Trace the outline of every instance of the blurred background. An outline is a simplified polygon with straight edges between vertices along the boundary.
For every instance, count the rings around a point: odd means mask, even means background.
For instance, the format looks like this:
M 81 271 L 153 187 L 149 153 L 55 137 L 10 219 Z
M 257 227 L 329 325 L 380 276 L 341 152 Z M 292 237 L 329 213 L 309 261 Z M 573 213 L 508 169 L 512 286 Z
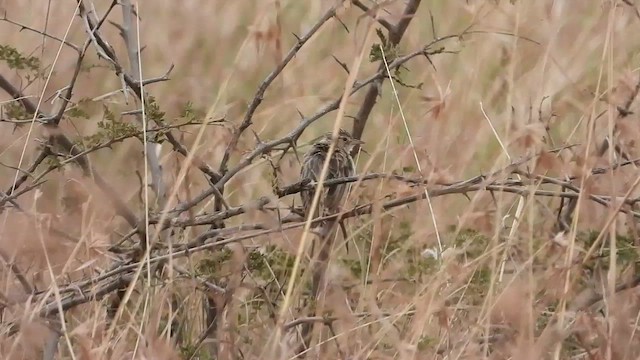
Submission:
M 364 131 L 365 151 L 357 157 L 358 172 L 393 172 L 448 183 L 490 173 L 520 160 L 523 169 L 559 179 L 582 174 L 593 167 L 607 167 L 621 159 L 612 152 L 596 154 L 604 138 L 612 134 L 631 160 L 637 158 L 638 131 L 637 102 L 630 102 L 630 116 L 620 117 L 617 108 L 625 108 L 638 83 L 640 12 L 633 1 L 424 0 L 395 52 L 403 56 L 438 41 L 429 48 L 442 53 L 411 59 L 393 84 L 386 80 Z M 424 268 L 424 276 L 460 276 L 460 287 L 486 265 L 489 280 L 461 295 L 439 295 L 424 305 L 427 282 L 378 287 L 378 313 L 424 312 L 423 316 L 406 320 L 407 334 L 390 323 L 372 326 L 372 341 L 357 325 L 357 316 L 350 314 L 343 345 L 362 358 L 387 358 L 420 354 L 437 357 L 445 336 L 451 344 L 479 328 L 494 321 L 522 330 L 529 338 L 504 343 L 504 358 L 544 348 L 537 320 L 556 312 L 546 307 L 559 305 L 564 298 L 542 293 L 541 284 L 564 277 L 564 272 L 550 274 L 534 266 L 540 249 L 553 239 L 559 198 L 529 198 L 514 236 L 510 229 L 520 196 L 479 191 L 468 199 L 460 194 L 423 201 L 369 218 L 356 218 L 348 225 L 362 252 L 334 268 L 336 281 L 366 281 L 366 248 L 373 237 L 398 240 L 404 255 L 394 259 L 390 247 L 378 276 L 409 272 L 407 263 L 420 262 L 423 249 L 435 248 L 440 237 L 446 248 L 474 249 L 469 257 L 484 259 L 466 268 L 454 259 L 436 270 Z M 145 86 L 171 125 L 193 118 L 225 119 L 205 127 L 201 143 L 195 142 L 200 125 L 180 127 L 179 140 L 214 169 L 218 168 L 234 127 L 239 125 L 260 83 L 281 62 L 298 37 L 307 32 L 335 1 L 157 0 L 137 3 L 143 79 L 162 76 L 173 66 L 169 80 Z M 105 249 L 131 230 L 110 207 L 108 199 L 75 166 L 47 173 L 44 184 L 15 200 L 40 220 L 7 210 L 2 214 L 0 246 L 46 287 L 53 283 L 46 269 L 52 268 L 59 280 L 81 278 L 85 269 L 103 269 L 110 261 Z M 256 136 L 265 141 L 283 137 L 300 123 L 300 113 L 307 117 L 342 95 L 348 75 L 336 59 L 350 66 L 361 51 L 371 18 L 347 1 L 338 12 L 339 21 L 331 18 L 299 52 L 267 90 L 249 131 L 245 132 L 231 158 L 231 168 L 256 146 Z M 0 72 L 49 114 L 60 104 L 50 99 L 70 82 L 76 63 L 76 53 L 40 31 L 82 47 L 87 36 L 74 2 L 35 0 L 0 0 L 0 44 L 39 59 L 42 76 L 31 76 L 26 70 L 16 71 L 0 60 Z M 110 115 L 135 125 L 133 118 L 119 115 L 138 108 L 132 97 L 114 93 L 123 86 L 108 63 L 90 48 L 71 101 L 78 111 L 69 113 L 59 126 L 73 140 L 90 137 Z M 144 172 L 143 145 L 138 139 L 130 139 L 90 154 L 92 164 L 138 214 L 143 212 L 141 176 Z M 17 170 L 32 163 L 44 138 L 43 128 L 26 123 L 0 122 L 0 189 L 9 190 Z M 612 209 L 584 200 L 575 214 L 579 231 L 624 235 L 635 254 L 634 220 L 622 215 L 609 218 Z M 263 196 L 273 196 L 271 170 L 266 159 L 259 159 L 231 180 L 224 195 L 233 207 Z M 184 181 L 177 181 L 184 160 L 163 143 L 161 156 L 168 185 L 177 187 L 177 202 L 191 199 L 209 186 L 197 169 L 188 169 Z M 638 174 L 634 167 L 587 179 L 581 185 L 586 194 L 637 197 L 634 182 Z M 357 186 L 350 198 L 351 205 L 377 201 L 417 191 L 401 184 L 382 180 Z M 92 326 L 102 322 L 102 315 L 76 316 L 70 325 L 90 350 L 106 342 L 88 335 Z M 298 143 L 300 156 L 315 137 L 332 129 L 337 114 L 333 111 L 308 127 Z M 300 233 L 295 231 L 250 240 L 249 245 L 273 244 L 287 253 L 295 253 Z M 510 260 L 512 272 L 529 276 L 514 289 L 497 286 L 498 259 L 504 257 Z M 126 49 L 117 27 L 107 22 L 100 30 L 128 69 Z M 278 181 L 282 187 L 298 180 L 299 163 L 292 152 L 283 158 Z M 382 1 L 380 15 L 393 24 L 400 20 L 406 1 Z M 370 61 L 369 52 L 381 40 L 373 35 L 356 79 L 363 80 L 375 73 L 380 61 Z M 365 88 L 349 98 L 342 127 L 351 131 L 352 119 L 361 105 Z M 228 221 L 232 225 L 262 221 L 277 225 L 276 215 L 251 210 L 245 216 Z M 339 304 L 368 294 L 365 285 L 356 293 L 344 290 L 333 295 Z M 82 246 L 49 233 L 52 224 L 82 239 Z M 456 354 L 487 355 L 486 349 L 463 346 Z M 612 356 L 612 336 L 609 332 L 598 345 Z M 547 257 L 548 262 L 564 260 L 570 245 Z M 110 6 L 111 0 L 92 1 L 99 16 Z M 511 321 L 492 313 L 495 305 L 511 311 Z M 2 91 L 3 119 L 11 117 L 7 112 L 10 96 Z M 300 203 L 296 195 L 278 200 L 281 207 Z M 484 241 L 461 239 L 459 234 L 468 229 Z M 242 333 L 268 334 L 268 327 L 257 326 Z M 119 8 L 109 16 L 108 22 L 123 23 Z M 186 229 L 186 240 L 202 232 L 207 227 Z M 203 202 L 193 213 L 211 211 L 211 202 Z M 12 297 L 13 282 L 7 274 L 6 296 Z M 520 302 L 532 309 L 524 315 L 515 310 Z M 562 357 L 589 353 L 576 347 Z M 258 339 L 247 354 L 260 355 Z M 621 264 L 607 282 L 623 275 Z M 337 305 L 336 316 L 347 316 L 345 308 Z M 16 344 L 9 339 L 3 346 L 6 351 Z M 131 344 L 122 340 L 121 355 Z M 372 305 L 359 299 L 362 311 Z M 549 151 L 570 145 L 574 147 L 553 153 Z M 428 319 L 441 313 L 439 324 Z M 498 243 L 508 243 L 506 254 Z M 39 337 L 21 337 L 22 342 Z

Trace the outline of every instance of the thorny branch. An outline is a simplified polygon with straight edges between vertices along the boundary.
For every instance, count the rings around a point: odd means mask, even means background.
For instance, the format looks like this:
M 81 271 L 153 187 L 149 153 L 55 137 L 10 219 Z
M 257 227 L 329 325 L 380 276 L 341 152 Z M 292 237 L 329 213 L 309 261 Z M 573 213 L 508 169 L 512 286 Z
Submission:
M 58 127 L 70 102 L 83 59 L 90 44 L 113 66 L 116 76 L 122 79 L 125 95 L 129 87 L 141 102 L 145 100 L 142 86 L 155 82 L 167 80 L 170 70 L 164 76 L 141 81 L 137 69 L 137 47 L 130 32 L 132 24 L 131 18 L 120 28 L 126 41 L 132 69 L 128 73 L 118 59 L 115 52 L 98 31 L 115 5 L 130 6 L 130 2 L 113 1 L 104 16 L 100 19 L 86 9 L 82 0 L 78 0 L 83 20 L 88 28 L 87 41 L 80 47 L 4 18 L 0 19 L 52 38 L 78 51 L 78 58 L 72 79 L 61 95 L 62 104 L 55 114 L 47 115 L 0 74 L 0 87 L 13 97 L 50 132 L 49 140 L 28 168 L 0 199 L 1 206 L 40 185 L 39 179 L 17 191 L 48 156 L 59 156 L 51 150 L 60 146 L 68 156 L 59 166 L 74 161 L 87 177 L 93 177 L 97 185 L 112 200 L 119 215 L 126 219 L 133 230 L 128 236 L 144 237 L 143 228 L 135 214 L 90 164 L 87 155 L 99 149 L 140 134 L 130 134 L 84 150 L 78 148 Z M 149 224 L 157 224 L 162 229 L 178 229 L 201 225 L 211 225 L 246 213 L 250 209 L 266 212 L 277 210 L 268 206 L 277 199 L 296 194 L 317 185 L 304 180 L 275 190 L 275 197 L 262 197 L 238 206 L 229 206 L 224 202 L 222 191 L 229 180 L 252 164 L 254 160 L 275 151 L 287 152 L 310 124 L 338 108 L 340 97 L 319 108 L 314 115 L 303 118 L 299 125 L 282 138 L 266 142 L 259 142 L 255 149 L 229 169 L 228 164 L 241 136 L 252 124 L 253 118 L 269 87 L 301 49 L 327 21 L 336 16 L 336 8 L 332 6 L 306 34 L 300 37 L 284 58 L 259 86 L 240 125 L 234 132 L 217 171 L 196 156 L 193 163 L 215 184 L 192 200 L 177 205 L 165 222 L 160 225 L 161 214 L 156 214 L 149 219 Z M 33 296 L 31 301 L 43 304 L 38 313 L 42 319 L 85 303 L 98 300 L 125 287 L 133 280 L 136 269 L 168 261 L 262 236 L 298 228 L 304 225 L 304 220 L 292 209 L 291 214 L 280 219 L 277 225 L 261 223 L 251 223 L 225 228 L 213 228 L 194 237 L 186 244 L 169 247 L 162 243 L 153 249 L 149 261 L 141 263 L 133 251 L 121 251 L 125 256 L 100 274 L 74 282 L 59 285 L 57 290 L 63 297 L 61 302 L 51 298 L 51 289 L 36 291 L 18 267 L 2 254 L 2 259 L 18 280 L 26 293 Z M 428 180 L 395 174 L 375 173 L 325 181 L 324 186 L 328 187 L 348 183 L 359 183 L 376 179 L 385 179 L 405 183 L 409 187 L 400 194 L 391 192 L 381 199 L 381 210 L 389 212 L 424 199 L 427 195 L 431 198 L 475 192 L 501 192 L 527 196 L 534 196 L 575 200 L 582 194 L 595 203 L 611 208 L 620 203 L 625 204 L 618 210 L 640 219 L 640 214 L 633 209 L 640 199 L 588 194 L 572 183 L 575 177 L 560 179 L 530 173 L 520 169 L 521 160 L 497 172 L 451 183 L 433 183 Z M 354 85 L 349 91 L 349 96 L 368 86 L 353 128 L 354 137 L 360 138 L 380 91 L 381 84 L 388 76 L 386 67 L 382 63 L 376 73 Z M 389 32 L 389 43 L 397 47 L 420 5 L 420 0 L 409 0 L 401 20 L 395 25 L 378 15 L 379 8 L 369 8 L 360 1 L 352 0 L 353 4 L 375 20 Z M 435 39 L 417 51 L 395 58 L 389 65 L 389 69 L 397 69 L 413 58 L 420 55 L 428 57 L 446 51 L 434 47 L 448 39 L 456 38 L 462 35 L 451 35 Z M 191 209 L 211 195 L 227 208 L 185 219 L 177 215 Z M 371 214 L 378 204 L 368 203 L 355 206 L 339 214 L 335 214 L 312 220 L 318 222 L 336 218 L 347 219 Z M 193 278 L 209 290 L 226 293 L 227 289 L 207 279 L 195 276 L 174 265 L 176 271 L 183 276 Z M 311 322 L 330 324 L 337 319 L 331 317 L 298 318 L 285 324 L 287 329 Z M 590 176 L 600 175 L 624 166 L 640 164 L 640 160 L 628 160 L 607 168 L 592 169 Z M 620 118 L 630 115 L 630 108 L 640 89 L 639 80 L 632 95 L 618 111 Z M 189 151 L 167 130 L 166 136 L 174 151 L 186 157 Z M 148 131 L 160 131 L 172 128 L 163 124 L 162 119 L 154 119 L 157 127 Z M 640 276 L 631 282 L 617 287 L 616 292 L 636 285 L 640 282 Z M 11 334 L 15 334 L 19 329 L 18 322 L 8 324 Z M 523 180 L 511 178 L 516 174 L 522 176 Z M 161 169 L 154 176 L 162 176 Z M 560 191 L 549 190 L 560 186 Z M 548 185 L 544 190 L 538 185 Z M 424 185 L 429 192 L 422 191 Z M 588 304 L 599 300 L 594 298 Z
M 136 215 L 131 211 L 123 200 L 119 197 L 117 193 L 93 168 L 85 156 L 79 156 L 75 158 L 76 164 L 80 167 L 84 175 L 88 177 L 92 177 L 98 186 L 112 201 L 117 212 L 121 216 L 128 222 L 130 226 L 138 228 L 138 221 Z M 58 128 L 56 122 L 44 125 L 50 132 L 50 142 L 52 146 L 56 145 L 59 146 L 70 155 L 75 157 L 81 153 L 77 146 Z M 0 74 L 0 87 L 13 97 L 19 100 L 27 112 L 39 116 L 44 115 L 31 100 L 24 97 L 21 92 L 17 89 Z
M 377 16 L 376 12 L 381 11 L 381 5 L 377 4 L 372 8 L 368 7 L 359 0 L 352 0 L 352 4 L 359 8 L 368 16 L 373 18 L 389 32 L 395 31 L 395 26 L 390 23 L 385 19 L 381 17 Z
M 356 139 L 361 139 L 369 116 L 377 100 L 384 78 L 383 76 L 370 84 L 362 102 L 361 106 L 355 117 L 353 124 L 352 134 Z M 389 45 L 394 47 L 398 46 L 420 5 L 421 0 L 410 0 L 407 4 L 403 13 L 402 17 L 396 25 L 387 25 Z M 378 73 L 384 73 L 385 69 L 385 65 L 382 61 L 378 68 Z M 436 39 L 437 42 L 442 39 Z
M 7 195 L 12 195 L 15 190 L 19 189 L 22 184 L 26 181 L 43 161 L 51 154 L 51 150 L 49 145 L 45 144 L 30 166 L 24 172 L 14 183 L 12 183 L 10 187 L 6 192 Z
M 125 43 L 130 66 L 130 72 L 133 78 L 141 80 L 139 53 L 139 45 L 137 39 L 137 30 L 134 29 L 133 17 L 135 12 L 130 0 L 122 0 L 121 4 L 123 17 L 123 22 L 120 27 L 121 35 Z M 159 202 L 160 207 L 163 208 L 166 200 L 166 188 L 163 176 L 163 170 L 160 161 L 160 154 L 161 144 L 147 139 L 145 155 L 148 159 L 151 176 L 151 184 Z M 146 119 L 140 114 L 136 114 L 135 118 L 141 125 Z
M 71 140 L 58 129 L 59 122 L 70 99 L 72 90 L 76 80 L 82 62 L 78 60 L 71 82 L 66 91 L 61 108 L 55 116 L 49 117 L 44 114 L 30 99 L 24 96 L 20 90 L 13 86 L 4 76 L 0 75 L 0 87 L 16 100 L 20 102 L 27 112 L 37 118 L 50 118 L 54 120 L 43 125 L 47 128 L 50 134 L 49 144 L 59 146 L 73 156 L 78 155 L 80 151 Z M 84 175 L 93 177 L 99 188 L 106 193 L 113 203 L 116 210 L 129 224 L 130 226 L 138 228 L 138 221 L 136 216 L 128 207 L 124 201 L 118 196 L 116 191 L 92 168 L 85 156 L 76 157 L 76 162 L 82 170 Z M 91 27 L 91 32 L 96 33 L 107 17 L 115 4 L 115 0 L 104 16 Z M 83 58 L 85 51 L 79 54 L 79 59 Z M 137 233 L 142 234 L 142 230 Z M 84 49 L 86 50 L 87 42 Z
M 203 192 L 188 202 L 182 203 L 169 212 L 176 213 L 181 213 L 193 207 L 215 193 L 215 188 L 221 188 L 234 176 L 239 172 L 250 165 L 255 159 L 272 151 L 281 145 L 285 145 L 287 150 L 290 145 L 295 143 L 307 127 L 327 114 L 337 109 L 341 99 L 341 95 L 334 100 L 321 107 L 314 115 L 304 118 L 296 128 L 291 131 L 285 136 L 276 140 L 261 143 L 247 155 L 233 168 L 227 171 L 219 180 L 214 187 Z M 422 55 L 431 55 L 443 52 L 443 48 L 432 49 L 432 47 L 446 40 L 458 37 L 460 35 L 451 35 L 436 40 L 428 44 L 421 49 L 398 58 L 389 64 L 389 69 L 396 69 L 415 57 Z M 350 92 L 351 96 L 369 84 L 386 77 L 386 69 L 381 69 L 377 73 L 362 81 L 355 83 Z
M 565 231 L 569 230 L 573 219 L 573 215 L 577 207 L 579 198 L 567 199 L 567 201 L 562 199 L 559 207 L 557 213 L 556 229 L 559 231 L 563 230 Z M 617 132 L 618 126 L 617 121 L 626 117 L 633 113 L 630 110 L 632 105 L 640 92 L 640 77 L 639 77 L 634 87 L 622 106 L 616 108 L 618 112 L 613 131 L 614 137 Z M 624 150 L 620 146 L 615 143 L 614 139 L 610 139 L 606 136 L 605 138 L 596 150 L 596 155 L 601 158 L 614 143 L 612 151 L 624 158 L 624 159 L 629 160 L 628 156 Z
M 0 20 L 20 27 L 20 30 L 27 30 L 44 36 L 62 43 L 75 51 L 75 52 L 80 53 L 80 48 L 76 45 L 72 43 L 60 38 L 56 36 L 51 35 L 43 31 L 41 31 L 21 23 L 15 21 L 8 18 L 5 12 Z
M 409 178 L 392 174 L 371 174 L 328 180 L 324 182 L 324 186 L 329 187 L 341 184 L 376 179 L 392 179 L 414 185 L 441 185 L 443 187 L 429 190 L 429 196 L 436 197 L 453 194 L 464 194 L 468 192 L 481 191 L 506 192 L 526 196 L 530 195 L 537 196 L 566 198 L 571 199 L 577 198 L 581 191 L 578 187 L 572 186 L 569 182 L 553 178 L 530 174 L 513 169 L 513 174 L 521 174 L 530 179 L 526 181 L 513 179 L 500 181 L 486 181 L 490 176 L 478 176 L 462 181 L 449 184 L 429 184 L 428 180 L 422 180 L 415 178 Z M 184 227 L 210 224 L 214 222 L 228 219 L 245 213 L 247 209 L 263 209 L 273 201 L 268 197 L 262 197 L 247 204 L 212 214 L 204 214 L 191 219 L 183 219 L 175 218 L 164 224 L 163 227 Z M 313 188 L 315 184 L 304 181 L 286 187 L 278 192 L 277 196 L 282 197 L 300 192 L 301 190 Z M 384 204 L 383 208 L 388 209 L 403 205 L 423 199 L 425 194 L 420 195 L 414 195 Z M 572 192 L 556 192 L 548 190 L 539 190 L 531 191 L 527 187 L 533 185 L 561 185 L 568 188 Z M 611 206 L 611 201 L 618 198 L 599 195 L 589 194 L 588 198 L 597 203 L 604 206 Z M 356 208 L 342 215 L 344 219 L 369 213 L 371 204 Z M 625 204 L 632 205 L 640 202 L 640 197 L 631 199 L 623 199 Z M 639 213 L 624 208 L 620 211 L 639 217 Z M 604 169 L 594 169 L 592 174 L 598 174 L 607 171 Z M 640 160 L 626 162 L 626 165 L 635 164 L 640 164 Z M 158 223 L 159 218 L 155 217 L 150 219 L 150 223 Z M 285 218 L 283 222 L 295 221 L 300 219 L 293 219 L 289 220 Z M 211 232 L 217 236 L 221 232 Z M 251 228 L 247 224 L 242 228 Z
M 570 192 L 556 192 L 548 190 L 530 190 L 531 182 L 510 179 L 488 181 L 489 178 L 501 175 L 506 176 L 510 173 L 517 173 L 525 176 L 538 184 L 566 185 L 564 181 L 521 172 L 509 165 L 510 172 L 499 171 L 486 176 L 478 176 L 429 190 L 429 196 L 433 198 L 441 196 L 478 191 L 508 192 L 524 196 L 537 196 L 575 198 L 579 196 L 580 189 L 572 188 Z M 282 220 L 282 225 L 276 228 L 263 224 L 248 224 L 234 228 L 218 229 L 203 233 L 184 247 L 176 247 L 173 252 L 158 252 L 149 260 L 150 264 L 186 256 L 205 250 L 223 247 L 228 244 L 254 238 L 268 234 L 297 228 L 304 225 L 303 219 L 294 217 Z M 140 264 L 134 263 L 117 263 L 111 269 L 96 277 L 58 287 L 61 294 L 72 292 L 63 299 L 62 308 L 65 310 L 86 302 L 99 299 L 111 291 L 117 290 Z M 364 176 L 330 180 L 326 182 L 326 187 L 342 183 L 384 178 L 393 179 L 415 185 L 424 184 L 422 180 L 391 174 L 368 174 Z M 382 210 L 387 211 L 424 199 L 426 195 L 421 191 L 417 194 L 402 197 L 383 203 Z M 343 219 L 370 214 L 373 208 L 373 204 L 357 206 L 346 212 L 317 219 L 314 221 L 322 221 L 339 216 Z M 289 195 L 314 185 L 302 182 L 285 187 L 278 195 L 283 196 Z M 191 223 L 174 221 L 169 225 L 173 227 L 182 227 L 208 223 L 217 220 L 204 216 Z M 40 311 L 42 316 L 54 315 L 59 309 L 54 300 Z M 224 214 L 214 214 L 225 219 L 244 212 L 244 206 L 227 210 Z M 603 196 L 590 195 L 591 200 L 610 207 L 612 198 Z M 639 164 L 640 159 L 617 164 L 611 168 L 617 168 L 633 164 Z M 593 169 L 592 175 L 605 174 L 609 169 Z M 640 201 L 640 199 L 621 199 L 626 203 L 631 204 Z M 623 208 L 620 211 L 631 213 L 640 219 L 640 214 Z M 264 207 L 269 201 L 266 197 L 259 200 Z M 17 330 L 17 324 L 11 324 L 12 334 Z M 37 296 L 51 292 L 44 291 L 34 294 Z M 99 282 L 106 283 L 92 289 Z
M 282 218 L 282 225 L 274 228 L 266 224 L 245 224 L 234 228 L 216 229 L 202 233 L 186 245 L 174 247 L 173 252 L 166 249 L 158 249 L 150 259 L 149 264 L 190 256 L 198 252 L 224 247 L 229 244 L 239 242 L 274 233 L 290 230 L 304 226 L 304 219 L 299 217 Z M 433 198 L 450 195 L 481 191 L 503 192 L 527 196 L 578 198 L 580 191 L 560 192 L 548 190 L 531 190 L 533 182 L 506 179 L 487 181 L 490 176 L 498 176 L 497 172 L 491 175 L 475 177 L 429 190 L 429 196 Z M 86 296 L 98 282 L 108 282 L 93 293 L 100 294 L 105 287 L 114 286 L 115 279 L 125 278 L 141 264 L 137 262 L 119 262 L 101 274 L 92 278 L 65 285 L 59 285 L 59 293 L 64 294 L 72 292 L 77 294 L 65 297 L 65 305 L 70 306 L 93 300 L 94 296 Z M 381 207 L 386 212 L 422 200 L 427 196 L 420 188 L 416 193 L 384 202 Z M 357 206 L 344 212 L 315 219 L 314 222 L 320 222 L 339 217 L 346 219 L 370 214 L 373 210 L 373 203 Z M 621 200 L 629 204 L 639 202 L 640 199 L 623 199 L 592 195 L 591 199 L 606 206 L 611 206 L 611 200 Z M 183 227 L 210 223 L 219 219 L 205 218 L 204 216 L 193 222 L 182 222 L 176 221 L 170 224 L 171 227 Z M 531 180 L 557 186 L 562 180 L 546 178 L 514 170 L 514 173 L 526 174 Z M 386 174 L 370 174 L 369 179 L 391 178 L 416 184 L 418 180 Z M 227 218 L 244 213 L 244 207 L 236 207 L 216 216 Z M 359 181 L 353 177 L 327 181 L 327 186 L 356 181 Z M 640 159 L 617 164 L 612 169 L 640 163 Z M 299 192 L 305 185 L 299 183 L 286 188 Z M 640 218 L 640 214 L 622 207 L 620 211 L 632 214 L 635 218 Z M 592 175 L 605 174 L 609 169 L 593 169 Z M 54 306 L 45 306 L 47 316 L 55 312 Z M 265 206 L 269 201 L 266 197 L 258 200 Z M 45 290 L 34 294 L 38 296 L 51 293 Z
M 144 80 L 142 84 L 127 73 L 117 58 L 115 52 L 97 30 L 93 35 L 99 49 L 107 58 L 114 67 L 116 76 L 120 77 L 126 85 L 133 91 L 137 98 L 142 100 L 142 88 Z M 199 170 L 208 176 L 215 182 L 222 176 L 218 172 L 199 159 L 195 159 L 194 163 Z M 173 147 L 174 151 L 186 157 L 188 154 L 187 148 L 179 142 L 173 133 L 170 131 L 165 134 L 167 140 Z M 82 13 L 87 11 L 82 0 L 77 0 L 80 4 L 80 9 Z M 160 126 L 165 126 L 160 119 L 152 119 Z M 90 17 L 87 17 L 88 23 L 93 27 L 94 20 Z M 222 196 L 214 190 L 213 195 L 218 196 Z M 167 79 L 166 74 L 162 79 Z
M 235 130 L 231 140 L 226 149 L 221 162 L 219 171 L 223 174 L 226 172 L 227 164 L 231 153 L 235 148 L 241 135 L 247 128 L 251 126 L 254 114 L 264 98 L 265 93 L 268 88 L 300 50 L 320 29 L 325 23 L 336 15 L 336 9 L 338 5 L 333 5 L 308 31 L 308 32 L 301 37 L 296 36 L 297 40 L 295 44 L 289 51 L 285 57 L 267 77 L 263 81 L 258 88 L 249 106 L 242 122 L 239 127 Z

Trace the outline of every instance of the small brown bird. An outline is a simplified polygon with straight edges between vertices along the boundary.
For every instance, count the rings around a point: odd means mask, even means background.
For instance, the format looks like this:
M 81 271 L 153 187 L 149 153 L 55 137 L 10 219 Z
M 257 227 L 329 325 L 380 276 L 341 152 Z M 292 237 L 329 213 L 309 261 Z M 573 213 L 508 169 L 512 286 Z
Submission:
M 347 131 L 340 129 L 337 135 L 336 143 L 329 163 L 329 167 L 326 175 L 325 180 L 348 177 L 355 175 L 355 167 L 351 152 L 356 145 L 363 144 L 363 141 L 353 138 Z M 301 180 L 309 179 L 316 182 L 321 175 L 323 166 L 333 139 L 332 133 L 326 133 L 319 138 L 313 145 L 311 149 L 304 155 L 302 167 L 300 176 Z M 349 187 L 348 184 L 340 184 L 332 187 L 323 187 L 323 193 L 320 198 L 313 216 L 314 219 L 338 212 L 340 208 L 342 201 Z M 308 217 L 315 193 L 315 189 L 301 191 L 301 196 L 304 210 Z
M 354 138 L 344 130 L 340 129 L 335 140 L 332 133 L 328 133 L 321 136 L 304 156 L 300 176 L 301 180 L 307 179 L 317 182 L 320 177 L 332 142 L 336 141 L 329 163 L 328 170 L 324 180 L 328 180 L 353 176 L 355 175 L 355 166 L 351 153 L 354 147 L 364 142 Z M 315 304 L 323 288 L 322 284 L 332 243 L 336 220 L 330 220 L 314 226 L 320 245 L 320 250 L 317 259 L 318 263 L 313 265 L 312 294 Z M 341 184 L 330 187 L 323 187 L 318 203 L 313 215 L 313 219 L 337 213 L 340 209 L 345 196 L 349 189 L 349 184 Z M 309 216 L 316 188 L 312 188 L 301 192 L 301 196 L 305 214 Z M 310 345 L 313 323 L 303 324 L 302 335 L 303 342 L 298 350 L 298 354 Z M 346 233 L 343 227 L 343 233 L 346 238 Z

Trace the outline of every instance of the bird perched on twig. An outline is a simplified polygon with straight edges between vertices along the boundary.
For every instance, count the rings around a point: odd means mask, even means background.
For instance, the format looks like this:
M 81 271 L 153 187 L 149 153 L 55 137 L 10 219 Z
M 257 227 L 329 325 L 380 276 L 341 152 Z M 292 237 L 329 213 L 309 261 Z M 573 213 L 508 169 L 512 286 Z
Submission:
M 335 141 L 334 150 L 329 160 L 329 166 L 324 181 L 334 179 L 355 176 L 355 166 L 351 154 L 354 147 L 364 143 L 361 140 L 354 138 L 344 130 L 340 129 L 334 140 L 333 133 L 326 133 L 316 140 L 311 148 L 304 156 L 300 176 L 301 180 L 310 180 L 314 182 L 318 182 L 332 142 Z M 326 271 L 327 262 L 332 243 L 335 226 L 339 219 L 324 221 L 314 226 L 314 231 L 318 236 L 320 248 L 317 260 L 318 264 L 313 266 L 312 295 L 316 301 L 321 291 L 321 282 Z M 339 212 L 343 201 L 349 189 L 348 183 L 323 188 L 311 220 Z M 316 188 L 301 191 L 302 204 L 307 218 L 310 213 Z M 303 328 L 302 335 L 304 343 L 299 351 L 309 345 L 312 325 L 307 323 Z M 343 232 L 346 238 L 346 233 L 343 227 Z
M 363 141 L 354 138 L 346 131 L 341 128 L 337 134 L 335 146 L 329 162 L 328 170 L 324 180 L 328 180 L 353 176 L 355 173 L 355 167 L 351 152 L 355 146 L 363 144 Z M 323 166 L 328 154 L 333 138 L 333 133 L 326 133 L 316 140 L 312 147 L 304 156 L 300 176 L 300 180 L 310 180 L 316 183 L 321 175 Z M 349 187 L 348 184 L 341 184 L 329 187 L 324 187 L 316 208 L 314 212 L 313 219 L 335 213 L 339 211 L 344 197 Z M 302 204 L 306 215 L 310 213 L 314 195 L 316 188 L 301 191 Z M 325 223 L 324 222 L 316 227 L 324 227 Z

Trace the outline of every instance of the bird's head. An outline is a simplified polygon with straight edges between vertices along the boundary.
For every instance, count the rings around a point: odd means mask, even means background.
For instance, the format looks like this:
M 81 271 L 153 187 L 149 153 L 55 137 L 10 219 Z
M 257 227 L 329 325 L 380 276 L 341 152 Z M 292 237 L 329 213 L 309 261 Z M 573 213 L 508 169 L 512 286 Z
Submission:
M 347 152 L 351 152 L 356 145 L 360 145 L 365 143 L 363 141 L 352 137 L 350 133 L 342 129 L 340 129 L 336 135 L 335 139 L 336 143 L 336 148 L 343 149 L 347 151 Z M 323 135 L 318 141 L 318 143 L 329 145 L 334 141 L 334 137 L 332 131 Z

